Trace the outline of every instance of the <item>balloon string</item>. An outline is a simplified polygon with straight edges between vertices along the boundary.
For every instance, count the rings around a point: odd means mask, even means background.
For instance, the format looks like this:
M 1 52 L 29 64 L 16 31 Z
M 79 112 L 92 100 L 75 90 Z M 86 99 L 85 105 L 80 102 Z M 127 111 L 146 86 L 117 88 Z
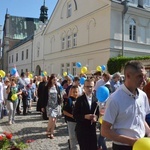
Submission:
M 98 107 L 98 103 L 94 111 L 94 116 L 96 113 L 96 111 Z M 91 121 L 91 126 L 93 123 L 93 121 Z
M 96 113 L 96 111 L 98 107 L 98 103 L 94 111 L 94 116 Z

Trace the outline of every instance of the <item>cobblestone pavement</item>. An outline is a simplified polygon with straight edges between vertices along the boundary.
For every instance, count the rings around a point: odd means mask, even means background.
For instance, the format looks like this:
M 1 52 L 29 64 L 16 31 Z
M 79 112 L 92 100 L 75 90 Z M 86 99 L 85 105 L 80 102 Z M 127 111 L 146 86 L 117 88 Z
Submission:
M 6 116 L 1 120 L 0 121 L 0 132 L 4 131 L 13 133 L 13 139 L 20 139 L 24 142 L 29 141 L 27 140 L 32 140 L 34 141 L 28 144 L 29 145 L 27 149 L 26 147 L 26 150 L 69 150 L 68 145 L 68 138 L 67 127 L 63 117 L 58 119 L 56 126 L 55 132 L 54 136 L 56 137 L 54 139 L 50 139 L 46 137 L 46 134 L 47 120 L 43 120 L 40 113 L 35 110 L 36 103 L 33 103 L 32 112 L 31 114 L 24 116 L 22 114 L 20 115 L 16 115 L 15 120 L 15 124 L 9 125 L 8 124 L 8 117 Z M 111 150 L 111 141 L 107 141 L 107 144 L 108 150 Z

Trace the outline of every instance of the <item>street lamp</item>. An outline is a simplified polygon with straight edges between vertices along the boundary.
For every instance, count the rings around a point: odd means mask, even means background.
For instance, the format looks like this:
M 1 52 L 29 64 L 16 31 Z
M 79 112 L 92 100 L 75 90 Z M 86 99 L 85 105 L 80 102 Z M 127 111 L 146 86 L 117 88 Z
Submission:
M 125 23 L 125 14 L 127 13 L 129 5 L 128 4 L 129 0 L 125 0 L 120 4 L 123 4 L 124 7 L 122 13 L 122 56 L 124 56 L 124 37 Z

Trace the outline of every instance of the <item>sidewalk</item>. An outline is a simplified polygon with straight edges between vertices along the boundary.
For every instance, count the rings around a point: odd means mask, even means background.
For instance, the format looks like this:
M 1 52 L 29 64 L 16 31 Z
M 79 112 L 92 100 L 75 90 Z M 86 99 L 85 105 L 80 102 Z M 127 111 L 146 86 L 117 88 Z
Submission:
M 43 120 L 40 113 L 38 112 L 36 112 L 36 103 L 33 103 L 33 106 L 32 113 L 28 115 L 24 116 L 22 114 L 16 116 L 15 121 L 17 123 L 10 125 L 8 125 L 8 116 L 6 116 L 1 120 L 0 121 L 0 132 L 4 131 L 13 133 L 13 139 L 20 139 L 24 142 L 29 141 L 27 140 L 32 140 L 34 141 L 28 144 L 30 146 L 25 150 L 69 150 L 68 147 L 68 136 L 66 123 L 64 122 L 64 118 L 59 118 L 56 125 L 55 134 L 54 133 L 55 138 L 53 139 L 51 139 L 47 138 L 46 134 L 47 120 Z M 107 145 L 109 149 L 110 150 L 111 150 L 111 142 L 109 141 L 107 141 Z

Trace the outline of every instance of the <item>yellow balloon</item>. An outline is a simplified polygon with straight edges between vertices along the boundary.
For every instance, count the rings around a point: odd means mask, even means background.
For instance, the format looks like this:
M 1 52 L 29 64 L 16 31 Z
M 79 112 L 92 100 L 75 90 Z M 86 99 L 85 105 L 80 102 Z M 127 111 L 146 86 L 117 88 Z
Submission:
M 47 76 L 47 72 L 45 71 L 43 72 L 44 76 Z
M 64 72 L 63 75 L 64 77 L 67 76 L 67 72 Z
M 33 78 L 33 75 L 31 74 L 30 73 L 28 77 L 31 79 Z
M 133 150 L 150 150 L 150 138 L 144 137 L 145 138 L 141 138 L 136 141 L 133 146 Z
M 102 124 L 103 120 L 103 116 L 99 117 L 99 123 Z
M 2 70 L 0 70 L 0 75 L 2 78 L 5 77 L 5 72 Z
M 17 94 L 13 94 L 11 97 L 11 98 L 13 101 L 17 100 L 18 97 Z
M 81 73 L 84 74 L 84 73 L 81 68 Z
M 84 73 L 88 72 L 87 71 L 87 66 L 86 68 L 85 66 L 81 68 L 81 72 Z
M 97 66 L 96 69 L 98 71 L 102 71 L 102 70 L 101 66 Z

